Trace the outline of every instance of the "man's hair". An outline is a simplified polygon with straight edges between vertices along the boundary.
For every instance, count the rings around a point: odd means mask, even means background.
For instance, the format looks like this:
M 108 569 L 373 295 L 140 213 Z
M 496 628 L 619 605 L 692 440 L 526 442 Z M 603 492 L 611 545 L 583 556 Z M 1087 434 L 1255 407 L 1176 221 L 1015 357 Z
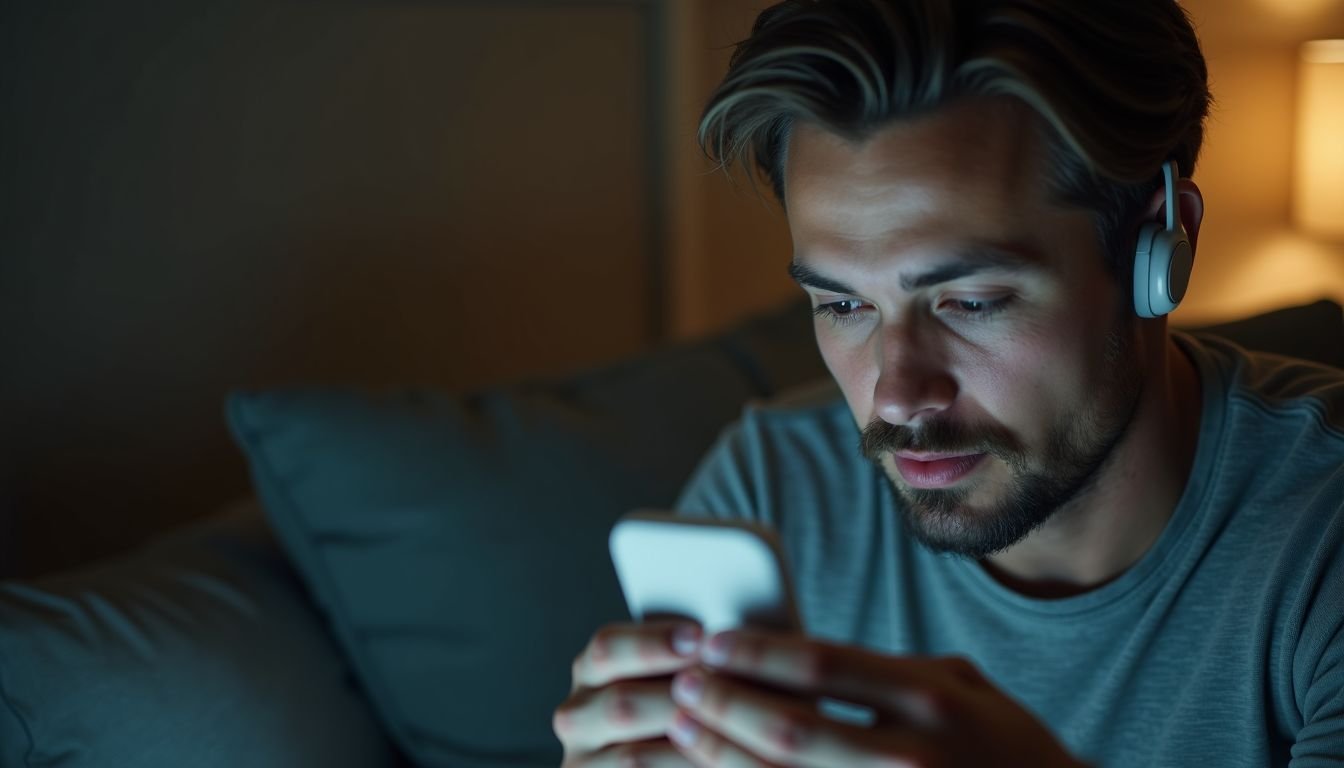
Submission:
M 1027 104 L 1044 122 L 1048 181 L 1056 198 L 1095 211 L 1100 243 L 1113 273 L 1124 274 L 1132 261 L 1132 228 L 1159 184 L 1161 163 L 1175 159 L 1183 176 L 1193 173 L 1211 100 L 1205 62 L 1189 17 L 1175 0 L 786 0 L 760 13 L 749 38 L 738 44 L 726 75 L 706 106 L 699 128 L 700 146 L 722 168 L 736 164 L 760 170 L 784 205 L 784 168 L 792 125 L 807 122 L 857 142 L 894 120 L 917 115 L 954 101 L 978 97 L 1011 96 Z

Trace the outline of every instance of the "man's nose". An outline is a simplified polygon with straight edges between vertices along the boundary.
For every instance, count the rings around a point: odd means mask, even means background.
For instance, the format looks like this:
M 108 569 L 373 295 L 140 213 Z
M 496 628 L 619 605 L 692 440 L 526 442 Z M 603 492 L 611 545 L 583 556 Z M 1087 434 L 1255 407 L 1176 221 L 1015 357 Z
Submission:
M 952 405 L 958 393 L 956 381 L 948 371 L 940 352 L 911 325 L 885 329 L 877 346 L 877 363 L 879 371 L 874 393 L 875 416 L 894 425 L 907 425 L 932 418 Z

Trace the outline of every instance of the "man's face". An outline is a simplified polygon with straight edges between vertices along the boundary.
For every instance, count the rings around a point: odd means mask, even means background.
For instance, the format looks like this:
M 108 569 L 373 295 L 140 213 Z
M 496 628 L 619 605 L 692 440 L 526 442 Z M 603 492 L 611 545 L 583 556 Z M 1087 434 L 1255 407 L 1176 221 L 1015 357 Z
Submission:
M 807 124 L 796 126 L 789 146 L 785 190 L 794 250 L 793 274 L 813 298 L 819 348 L 863 432 L 863 451 L 883 469 L 908 507 L 907 524 L 917 537 L 933 549 L 980 558 L 1018 542 L 1067 502 L 1083 498 L 1134 414 L 1142 382 L 1127 302 L 1103 264 L 1090 211 L 1064 207 L 1049 198 L 1038 131 L 1025 107 L 1005 100 L 970 102 L 893 124 L 858 145 Z

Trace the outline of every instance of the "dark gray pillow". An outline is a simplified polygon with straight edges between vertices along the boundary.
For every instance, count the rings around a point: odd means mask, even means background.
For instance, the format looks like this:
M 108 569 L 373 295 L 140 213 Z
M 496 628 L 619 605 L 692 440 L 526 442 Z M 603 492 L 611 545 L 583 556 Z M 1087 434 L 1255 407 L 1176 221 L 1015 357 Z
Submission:
M 280 553 L 255 504 L 230 516 L 200 524 L 124 558 L 34 583 L 0 583 L 0 766 L 204 768 L 322 766 L 361 768 L 398 765 L 401 761 L 350 677 L 348 667 Z
M 668 350 L 586 376 L 463 398 L 428 391 L 376 395 L 330 392 L 236 394 L 229 402 L 229 422 L 251 465 L 254 481 L 272 523 L 347 653 L 391 735 L 416 763 L 429 766 L 555 766 L 562 756 L 550 728 L 551 711 L 568 693 L 570 663 L 597 626 L 627 617 L 606 552 L 607 530 L 618 516 L 635 507 L 668 507 L 699 458 L 746 401 L 825 374 L 811 341 L 809 314 L 798 306 L 711 342 Z
M 1309 360 L 1344 369 L 1344 311 L 1339 304 L 1328 300 L 1322 300 L 1311 304 L 1280 309 L 1240 320 L 1193 329 L 1226 338 L 1246 348 Z

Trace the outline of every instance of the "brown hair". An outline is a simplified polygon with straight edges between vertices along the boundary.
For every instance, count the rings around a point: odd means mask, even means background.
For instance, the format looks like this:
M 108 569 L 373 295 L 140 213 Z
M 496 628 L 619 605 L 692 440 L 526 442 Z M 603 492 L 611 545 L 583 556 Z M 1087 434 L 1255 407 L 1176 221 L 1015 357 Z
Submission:
M 721 166 L 754 166 L 767 177 L 777 197 L 784 202 L 784 166 L 791 126 L 802 120 L 856 141 L 892 120 L 924 112 L 958 99 L 1007 95 L 1027 103 L 1048 128 L 1049 177 L 1057 197 L 1095 211 L 1101 244 L 1113 269 L 1122 270 L 1131 262 L 1132 228 L 1159 183 L 1161 164 L 1171 158 L 1187 177 L 1194 169 L 1211 100 L 1204 59 L 1189 17 L 1174 0 L 786 0 L 760 13 L 749 38 L 737 45 L 726 76 L 705 107 L 698 134 L 702 150 Z

